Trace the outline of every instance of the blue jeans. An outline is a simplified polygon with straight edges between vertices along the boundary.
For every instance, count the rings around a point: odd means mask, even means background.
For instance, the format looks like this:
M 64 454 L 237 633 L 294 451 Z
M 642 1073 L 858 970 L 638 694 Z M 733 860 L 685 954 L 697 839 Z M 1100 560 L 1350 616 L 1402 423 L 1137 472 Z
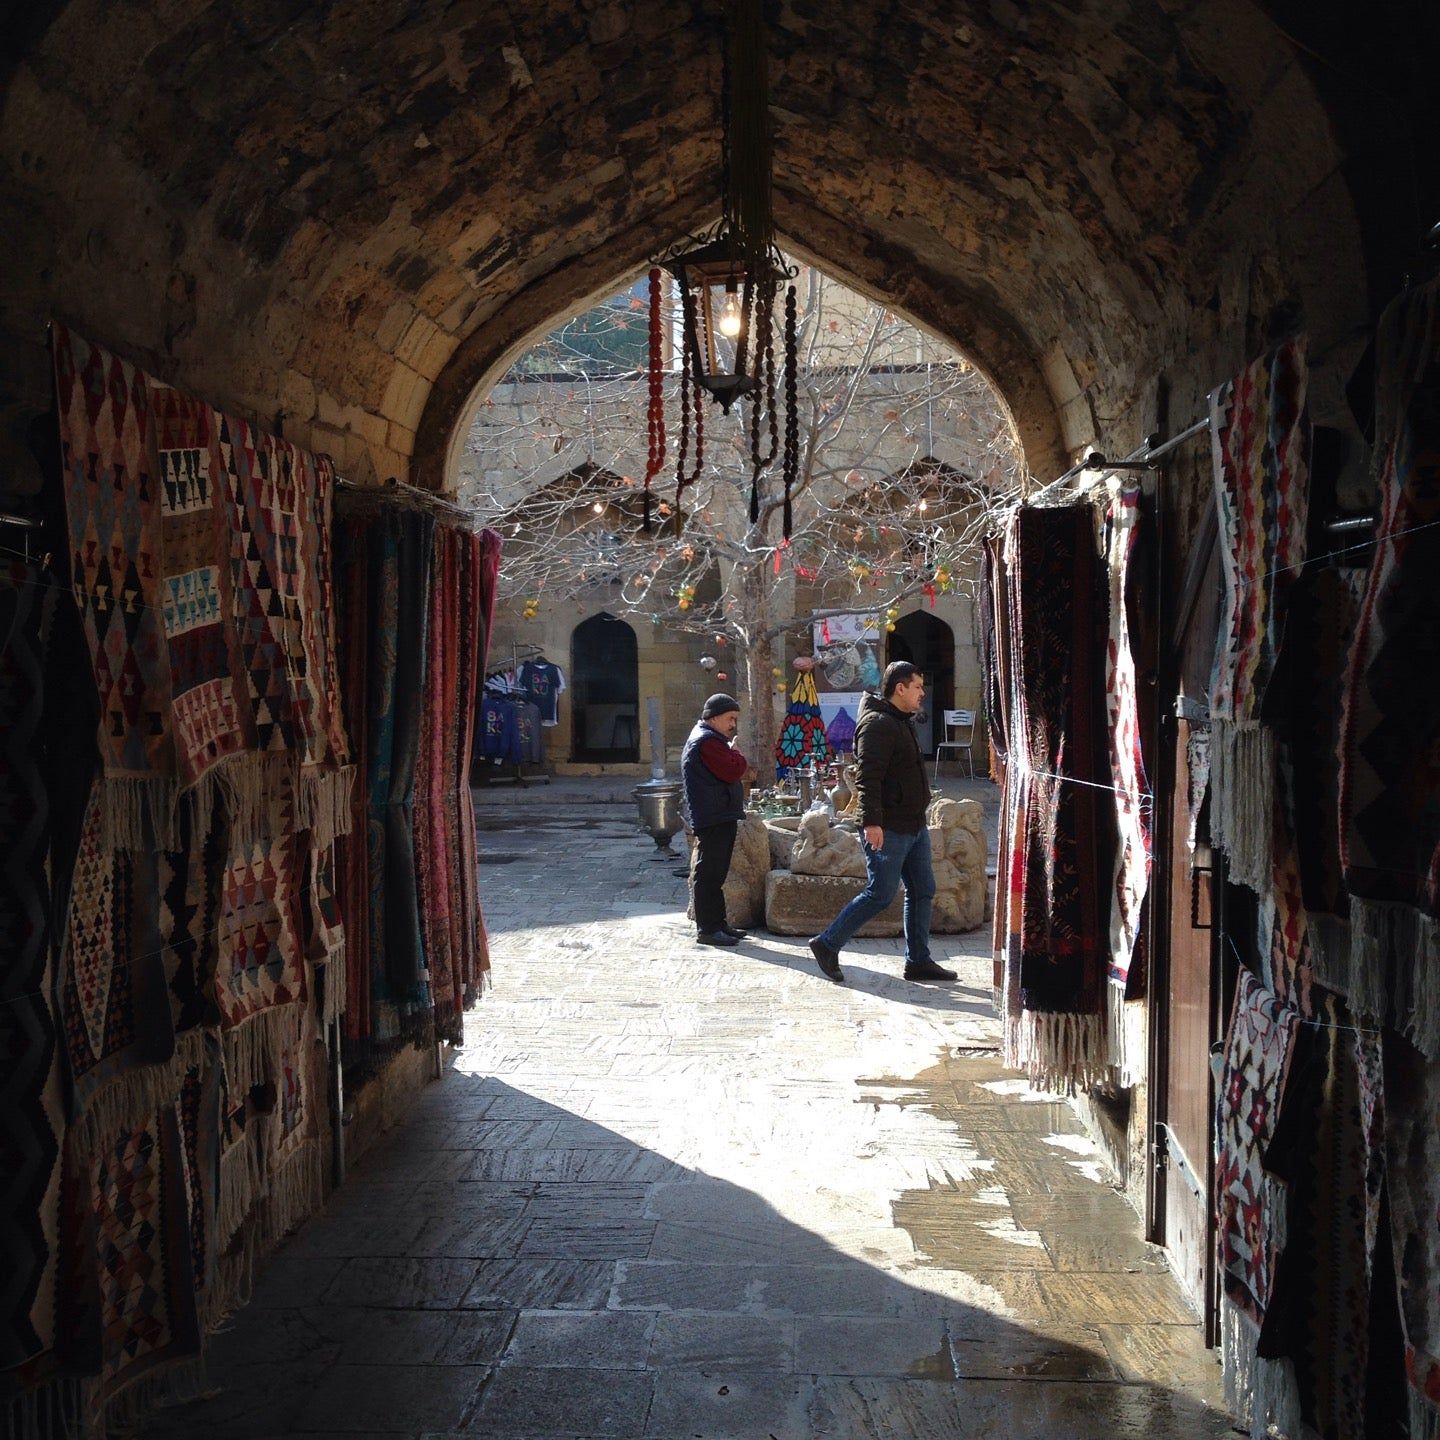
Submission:
M 875 850 L 861 837 L 867 865 L 868 885 L 850 901 L 817 939 L 837 954 L 866 922 L 880 914 L 890 905 L 902 881 L 905 891 L 903 912 L 907 965 L 931 960 L 929 945 L 930 922 L 936 890 L 928 827 L 906 835 L 885 828 L 882 848 Z

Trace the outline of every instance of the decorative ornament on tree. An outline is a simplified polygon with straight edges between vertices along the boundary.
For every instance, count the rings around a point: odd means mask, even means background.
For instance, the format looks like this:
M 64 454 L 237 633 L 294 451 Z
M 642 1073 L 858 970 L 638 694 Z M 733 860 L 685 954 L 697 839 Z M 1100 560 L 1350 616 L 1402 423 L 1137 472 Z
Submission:
M 776 746 L 776 758 L 779 765 L 792 767 L 811 759 L 819 763 L 827 758 L 828 745 L 813 674 L 813 660 L 808 657 L 798 657 L 795 663 L 798 668 L 800 660 L 810 660 L 810 665 L 798 672 L 791 693 L 791 699 Z
M 814 657 L 810 656 L 796 656 L 792 662 L 792 667 L 798 672 L 803 673 L 813 671 L 816 663 Z
M 702 669 L 709 671 L 714 670 L 717 664 L 716 658 L 712 656 L 706 655 L 699 658 L 698 662 Z
M 723 682 L 729 679 L 728 673 L 724 671 L 716 671 L 716 679 Z

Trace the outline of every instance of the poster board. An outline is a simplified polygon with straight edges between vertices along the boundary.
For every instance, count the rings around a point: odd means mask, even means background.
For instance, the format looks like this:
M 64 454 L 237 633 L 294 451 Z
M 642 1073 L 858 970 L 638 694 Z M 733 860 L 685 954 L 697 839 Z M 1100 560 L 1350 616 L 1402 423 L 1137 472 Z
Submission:
M 853 727 L 859 716 L 859 704 L 866 691 L 879 690 L 884 664 L 884 627 L 879 614 L 852 614 L 816 619 L 812 622 L 812 645 L 816 663 L 814 674 L 818 699 L 832 752 L 845 754 L 853 749 Z

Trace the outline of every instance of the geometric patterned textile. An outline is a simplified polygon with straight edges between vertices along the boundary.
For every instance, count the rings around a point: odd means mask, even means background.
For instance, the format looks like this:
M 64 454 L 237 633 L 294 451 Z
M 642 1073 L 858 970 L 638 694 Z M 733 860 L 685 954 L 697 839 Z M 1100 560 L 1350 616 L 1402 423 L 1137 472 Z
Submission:
M 1262 1171 L 1282 1100 L 1298 1015 L 1283 1005 L 1261 982 L 1242 968 L 1235 999 L 1217 1102 L 1216 1210 L 1219 1235 L 1219 1261 L 1225 1298 L 1258 1329 L 1265 1317 L 1278 1250 L 1276 1201 Z
M 1366 1440 L 1366 1421 L 1368 1345 L 1373 1269 L 1381 1211 L 1384 1170 L 1381 1044 L 1378 1032 L 1357 1029 L 1342 997 L 1326 995 L 1320 1003 L 1316 1025 L 1298 1026 L 1283 1100 L 1265 1161 L 1267 1170 L 1285 1183 L 1285 1236 L 1258 1344 L 1258 1355 L 1265 1360 L 1290 1359 L 1295 1374 L 1301 1417 L 1315 1432 L 1342 1440 Z
M 483 546 L 482 536 L 457 528 L 437 527 L 430 601 L 429 647 L 415 814 L 416 867 L 436 1024 L 441 1035 L 459 1040 L 463 1014 L 478 985 L 478 885 L 473 812 L 469 784 L 475 702 L 483 630 L 474 624 Z
M 1304 560 L 1309 493 L 1310 424 L 1306 406 L 1308 376 L 1305 339 L 1299 336 L 1261 357 L 1211 395 L 1211 439 L 1224 593 L 1210 693 L 1213 762 L 1212 835 L 1230 859 L 1232 878 L 1262 894 L 1268 885 L 1273 762 L 1262 726 L 1267 717 L 1266 698 L 1280 651 L 1287 596 Z
M 87 1155 L 120 1125 L 141 1122 L 167 1087 L 173 1095 L 173 1080 L 157 1068 L 175 1054 L 175 1037 L 153 906 L 154 896 L 144 880 L 148 859 L 106 849 L 102 839 L 101 784 L 95 785 L 86 813 L 75 867 L 67 942 L 61 958 L 58 1001 L 69 1073 L 71 1142 Z M 84 1122 L 85 1135 L 74 1133 Z
M 1440 1423 L 1440 1064 L 1426 1059 L 1404 1041 L 1386 1039 L 1384 1063 L 1386 1173 L 1397 1281 L 1406 1349 L 1406 1368 L 1411 1386 L 1411 1435 L 1429 1437 Z
M 327 844 L 348 820 L 349 748 L 338 703 L 329 599 L 330 509 L 334 478 L 332 466 L 176 391 L 56 324 L 53 343 L 73 575 L 100 702 L 98 737 L 105 783 L 102 811 L 106 848 L 175 850 L 178 797 L 192 793 L 202 829 L 221 794 L 241 845 L 276 827 L 283 789 L 298 787 L 297 819 Z
M 1010 898 L 1010 926 L 1019 931 L 1018 961 L 1007 972 L 1006 1060 L 1037 1082 L 1060 1087 L 1097 1083 L 1107 1078 L 1110 1059 L 1106 998 L 1110 944 L 1109 895 L 1114 875 L 1114 802 L 1104 705 L 1108 606 L 1106 575 L 1096 548 L 1095 511 L 1087 504 L 1053 509 L 1030 507 L 1016 512 L 1006 534 L 1016 697 L 1010 742 L 1024 820 L 1013 868 L 1021 890 Z
M 1107 725 L 1118 828 L 1118 839 L 1111 924 L 1110 983 L 1125 990 L 1138 937 L 1151 863 L 1150 802 L 1141 745 L 1135 656 L 1132 652 L 1130 614 L 1136 575 L 1134 556 L 1141 521 L 1139 489 L 1131 488 L 1114 497 L 1107 514 L 1108 564 L 1110 586 L 1109 633 L 1106 670 Z
M 456 728 L 459 708 L 459 666 L 458 635 L 465 615 L 461 608 L 459 558 L 454 541 L 466 536 L 443 527 L 437 528 L 433 553 L 425 694 L 417 772 L 414 829 L 417 886 L 421 897 L 421 921 L 437 1030 L 442 1036 L 458 1042 L 462 1026 L 464 957 L 459 929 L 459 820 Z
M 215 494 L 219 463 L 213 412 L 207 404 L 165 386 L 151 391 L 160 477 L 162 618 L 168 646 L 174 736 L 181 786 L 195 787 L 221 765 L 249 752 L 253 765 L 256 740 L 252 713 L 247 700 L 239 647 L 224 514 Z
M 100 707 L 98 741 L 104 778 L 100 823 L 106 848 L 143 849 L 156 842 L 173 845 L 176 763 L 171 722 L 170 676 L 163 625 L 159 471 L 145 374 L 141 371 L 55 323 L 52 334 L 74 592 L 82 616 Z
M 1378 331 L 1374 463 L 1380 493 L 1375 554 L 1353 640 L 1347 677 L 1341 744 L 1341 843 L 1354 935 L 1351 1004 L 1364 1015 L 1386 1017 L 1432 1058 L 1440 1057 L 1440 606 L 1435 603 L 1435 577 L 1440 571 L 1440 279 L 1403 294 L 1386 310 Z
M 232 853 L 222 875 L 222 897 L 215 991 L 221 1015 L 227 1073 L 232 1085 L 246 1087 L 263 1082 L 286 1018 L 284 1009 L 307 998 L 306 975 L 299 904 L 302 877 L 308 875 L 308 852 L 302 835 L 283 825 L 275 838 Z
M 0 867 L 0 1070 L 0 1255 L 0 1370 L 18 1365 L 51 1348 L 55 1339 L 53 1306 L 59 1235 L 60 1142 L 65 1121 L 56 1024 L 50 1008 L 54 980 L 49 869 L 50 803 L 44 771 L 45 665 L 59 591 L 38 566 L 8 558 L 0 566 L 0 742 L 0 845 L 6 852 Z
M 1364 573 L 1327 566 L 1307 570 L 1291 592 L 1277 691 L 1285 704 L 1282 772 L 1287 780 L 1281 802 L 1293 838 L 1301 897 L 1306 912 L 1317 980 L 1329 989 L 1350 992 L 1349 902 L 1341 863 L 1339 751 L 1344 672 L 1359 611 Z
M 184 1156 L 175 1102 L 159 1108 L 146 1122 L 112 1137 L 88 1165 L 88 1199 L 96 1233 L 96 1258 L 100 1295 L 101 1392 L 105 1401 L 167 1363 L 198 1355 L 201 1341 L 189 1231 Z

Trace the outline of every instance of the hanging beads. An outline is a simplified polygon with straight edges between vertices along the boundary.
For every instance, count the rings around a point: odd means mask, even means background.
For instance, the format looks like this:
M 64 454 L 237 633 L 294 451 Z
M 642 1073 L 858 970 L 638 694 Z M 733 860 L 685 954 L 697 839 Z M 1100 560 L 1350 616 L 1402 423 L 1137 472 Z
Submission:
M 648 404 L 647 422 L 648 440 L 647 466 L 644 481 L 643 512 L 643 530 L 649 534 L 652 528 L 652 481 L 662 468 L 666 457 L 666 437 L 663 395 L 663 366 L 664 360 L 661 319 L 662 271 L 653 266 L 649 272 L 649 343 Z

